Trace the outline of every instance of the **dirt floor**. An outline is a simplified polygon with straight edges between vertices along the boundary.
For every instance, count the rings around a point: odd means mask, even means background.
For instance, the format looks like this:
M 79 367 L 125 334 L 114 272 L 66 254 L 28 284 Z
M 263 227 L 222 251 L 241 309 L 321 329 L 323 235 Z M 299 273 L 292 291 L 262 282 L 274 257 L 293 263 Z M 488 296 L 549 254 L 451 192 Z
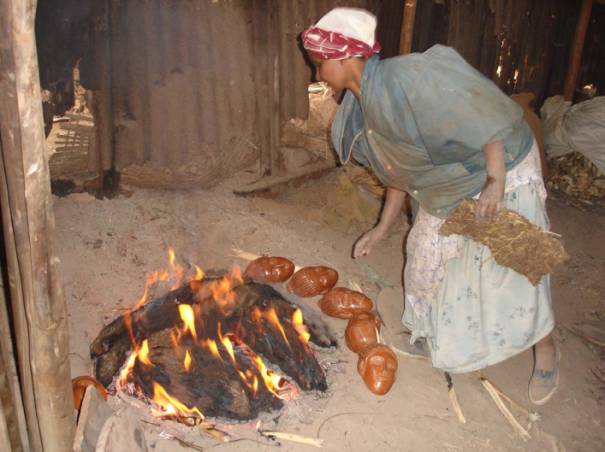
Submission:
M 282 255 L 291 258 L 299 266 L 322 264 L 338 269 L 341 279 L 339 285 L 359 285 L 376 303 L 384 321 L 383 334 L 385 341 L 403 350 L 406 338 L 400 323 L 402 307 L 401 273 L 403 264 L 402 244 L 408 227 L 405 214 L 386 240 L 369 256 L 360 260 L 350 259 L 351 247 L 356 238 L 373 224 L 380 202 L 373 191 L 349 184 L 356 175 L 338 168 L 322 178 L 275 199 L 234 197 L 232 190 L 252 181 L 256 175 L 245 172 L 213 189 L 205 191 L 161 191 L 141 190 L 109 200 L 99 200 L 85 193 L 54 199 L 57 244 L 69 316 L 72 376 L 91 374 L 88 346 L 102 327 L 140 298 L 146 274 L 165 266 L 167 247 L 173 246 L 179 258 L 207 269 L 246 265 L 246 261 L 235 256 L 234 249 L 256 254 Z M 551 199 L 548 206 L 553 230 L 563 235 L 572 259 L 568 266 L 553 275 L 553 290 L 557 324 L 555 335 L 562 351 L 560 391 L 545 407 L 531 407 L 527 397 L 527 385 L 533 359 L 529 350 L 482 373 L 519 404 L 541 414 L 541 419 L 530 423 L 527 414 L 511 409 L 522 426 L 527 427 L 532 438 L 524 442 L 511 428 L 481 384 L 478 373 L 452 376 L 467 423 L 462 425 L 453 413 L 443 373 L 432 368 L 429 362 L 400 355 L 398 379 L 389 394 L 380 398 L 369 393 L 356 371 L 357 358 L 343 344 L 345 321 L 326 318 L 339 341 L 339 349 L 320 353 L 320 361 L 327 363 L 330 388 L 326 397 L 316 395 L 287 405 L 277 422 L 265 421 L 264 428 L 324 439 L 323 449 L 329 451 L 518 451 L 605 451 L 605 356 L 603 348 L 591 345 L 569 330 L 578 322 L 605 319 L 605 214 L 568 206 L 561 200 Z M 277 442 L 244 440 L 230 443 L 206 442 L 204 448 L 228 451 L 276 450 Z M 146 446 L 155 450 L 187 450 L 186 446 L 154 431 L 147 436 Z M 297 451 L 317 449 L 282 440 L 280 450 Z M 303 301 L 313 309 L 316 298 Z M 342 200 L 355 198 L 355 204 Z

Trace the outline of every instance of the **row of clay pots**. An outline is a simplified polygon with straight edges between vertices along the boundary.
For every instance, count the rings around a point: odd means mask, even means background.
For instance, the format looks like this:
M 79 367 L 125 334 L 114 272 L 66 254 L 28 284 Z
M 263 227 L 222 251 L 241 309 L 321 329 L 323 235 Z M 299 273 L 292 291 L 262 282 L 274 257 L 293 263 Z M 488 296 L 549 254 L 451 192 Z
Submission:
M 339 275 L 334 269 L 323 266 L 311 266 L 303 268 L 294 273 L 295 266 L 293 262 L 283 257 L 275 257 L 263 256 L 256 259 L 249 264 L 243 275 L 259 283 L 279 283 L 287 281 L 291 277 L 292 277 L 287 286 L 288 291 L 300 297 L 306 298 L 324 294 L 334 287 L 338 280 Z
M 281 283 L 291 278 L 287 286 L 288 291 L 300 297 L 311 297 L 324 294 L 319 303 L 321 310 L 329 316 L 349 320 L 345 333 L 346 346 L 358 355 L 358 371 L 371 392 L 380 395 L 387 394 L 396 378 L 397 366 L 397 359 L 391 348 L 379 343 L 379 336 L 380 323 L 371 312 L 373 305 L 372 301 L 362 293 L 342 287 L 333 288 L 338 280 L 338 273 L 333 269 L 323 266 L 306 267 L 294 273 L 295 266 L 293 262 L 283 257 L 275 257 L 263 256 L 251 262 L 244 273 L 245 276 L 259 283 Z
M 358 355 L 358 371 L 370 391 L 378 395 L 384 395 L 390 390 L 396 378 L 398 364 L 396 356 L 392 350 L 379 342 L 380 321 L 370 312 L 373 307 L 372 301 L 362 293 L 345 288 L 338 287 L 328 291 L 319 302 L 319 306 L 325 314 L 342 319 L 349 319 L 345 332 L 345 339 L 347 347 Z

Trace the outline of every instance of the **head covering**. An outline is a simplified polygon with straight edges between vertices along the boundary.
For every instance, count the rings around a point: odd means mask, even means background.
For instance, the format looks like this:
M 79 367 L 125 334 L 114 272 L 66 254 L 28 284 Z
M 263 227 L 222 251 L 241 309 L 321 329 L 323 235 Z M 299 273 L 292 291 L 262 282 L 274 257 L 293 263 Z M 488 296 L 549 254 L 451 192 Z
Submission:
M 311 58 L 318 60 L 336 59 L 340 60 L 352 57 L 369 57 L 381 51 L 381 45 L 375 40 L 376 16 L 362 9 L 340 7 L 332 10 L 324 16 L 314 25 L 305 30 L 301 36 L 303 45 Z

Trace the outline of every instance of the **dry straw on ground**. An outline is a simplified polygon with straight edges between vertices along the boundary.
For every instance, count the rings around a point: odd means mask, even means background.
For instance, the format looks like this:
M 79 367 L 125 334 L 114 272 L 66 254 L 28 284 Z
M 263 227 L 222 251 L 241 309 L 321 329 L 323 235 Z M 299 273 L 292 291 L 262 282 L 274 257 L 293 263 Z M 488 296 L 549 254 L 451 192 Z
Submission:
M 500 265 L 510 268 L 521 274 L 525 275 L 533 285 L 537 285 L 543 275 L 552 272 L 555 266 L 564 262 L 569 258 L 560 239 L 557 235 L 541 229 L 517 213 L 508 209 L 501 209 L 494 221 L 478 221 L 475 217 L 476 201 L 466 199 L 450 215 L 440 229 L 440 234 L 445 235 L 458 234 L 483 244 L 489 248 L 495 261 Z

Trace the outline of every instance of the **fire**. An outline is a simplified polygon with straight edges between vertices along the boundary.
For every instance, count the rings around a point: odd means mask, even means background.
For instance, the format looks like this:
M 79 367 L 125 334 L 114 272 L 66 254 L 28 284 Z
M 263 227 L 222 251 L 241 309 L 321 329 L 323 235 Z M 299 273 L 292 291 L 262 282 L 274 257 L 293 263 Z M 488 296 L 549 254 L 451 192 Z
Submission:
M 243 279 L 239 267 L 235 266 L 230 274 L 210 284 L 210 289 L 214 300 L 218 306 L 223 311 L 229 310 L 228 309 L 235 304 L 235 294 L 232 289 L 243 282 Z
M 195 276 L 192 278 L 199 281 L 200 280 L 204 279 L 205 275 L 205 274 L 201 268 L 199 266 L 195 265 Z
M 218 323 L 217 330 L 219 339 L 227 351 L 230 357 L 233 364 L 236 364 L 234 350 L 232 342 L 229 338 L 228 336 L 223 336 L 222 333 L 221 323 Z
M 149 358 L 149 350 L 148 341 L 146 338 L 142 343 L 141 347 L 138 353 L 137 358 L 139 361 L 146 365 L 151 366 L 153 365 Z
M 259 385 L 264 384 L 268 391 L 278 397 L 288 382 L 282 376 L 268 368 L 262 359 L 233 331 L 222 332 L 223 324 L 219 318 L 215 333 L 203 323 L 204 317 L 200 315 L 201 305 L 181 303 L 177 306 L 182 325 L 175 325 L 170 332 L 173 350 L 187 373 L 193 368 L 196 352 L 189 341 L 185 348 L 184 335 L 189 334 L 195 341 L 193 347 L 204 347 L 215 357 L 227 363 L 226 353 L 240 378 L 253 394 L 258 394 Z M 204 282 L 205 272 L 196 265 L 193 269 L 194 274 L 185 279 L 185 270 L 178 264 L 173 248 L 168 248 L 168 269 L 151 273 L 146 280 L 143 294 L 134 307 L 125 314 L 124 319 L 132 344 L 132 350 L 116 381 L 116 388 L 124 391 L 129 384 L 128 392 L 134 388 L 134 393 L 144 395 L 144 390 L 136 385 L 137 379 L 133 373 L 138 360 L 143 366 L 136 366 L 136 372 L 144 372 L 155 363 L 151 362 L 148 338 L 140 338 L 145 318 L 139 312 L 135 318 L 132 313 L 147 303 L 153 287 L 156 283 L 170 281 L 174 290 L 182 284 L 188 284 L 198 300 L 208 300 L 210 295 L 224 316 L 236 302 L 235 288 L 244 282 L 239 267 L 234 267 L 231 273 L 219 279 Z M 156 415 L 164 417 L 189 418 L 193 417 L 204 419 L 203 413 L 195 406 L 190 408 L 173 396 L 160 384 L 153 381 L 153 411 Z M 286 343 L 290 347 L 288 337 L 275 309 L 271 308 L 262 311 L 255 306 L 251 313 L 254 324 L 261 332 L 270 327 L 279 332 Z M 307 345 L 310 336 L 299 308 L 293 312 L 291 321 L 301 341 Z M 250 363 L 246 368 L 239 368 L 236 353 L 241 353 L 243 347 Z M 209 291 L 202 293 L 197 290 Z
M 278 329 L 282 336 L 288 346 L 290 346 L 290 345 L 285 332 L 279 320 L 276 312 L 273 308 L 269 308 L 264 314 L 267 319 L 274 327 Z
M 184 362 L 184 367 L 186 371 L 189 371 L 191 365 L 192 359 L 188 350 L 187 350 L 185 355 Z
M 200 417 L 200 419 L 204 419 L 204 416 L 197 407 L 189 408 L 180 402 L 175 398 L 169 395 L 165 389 L 158 383 L 154 381 L 153 386 L 153 400 L 160 408 L 160 415 L 165 416 Z
M 194 338 L 198 338 L 197 337 L 195 326 L 195 317 L 192 306 L 187 304 L 181 304 L 178 306 L 179 314 L 184 323 L 183 333 L 189 331 Z
M 169 247 L 168 251 L 169 265 L 171 278 L 173 283 L 171 289 L 176 289 L 182 284 L 185 271 L 183 267 L 182 267 L 176 263 L 176 257 L 175 253 L 173 249 Z
M 215 341 L 211 339 L 208 339 L 201 342 L 201 345 L 207 347 L 210 351 L 213 356 L 222 360 L 222 358 L 220 354 L 217 346 L 216 341 Z
M 279 390 L 281 386 L 280 384 L 282 379 L 282 377 L 276 373 L 268 369 L 262 360 L 259 356 L 255 356 L 253 360 L 256 366 L 259 371 L 268 390 L 278 397 L 279 397 Z
M 305 324 L 304 326 L 302 311 L 298 308 L 293 312 L 292 319 L 292 323 L 294 327 L 298 333 L 301 340 L 305 345 L 308 344 L 311 335 L 310 334 Z
M 118 378 L 117 386 L 119 387 L 124 385 L 127 383 L 129 375 L 130 375 L 135 364 L 137 356 L 137 352 L 133 351 L 129 356 L 127 361 L 125 365 L 122 369 Z

